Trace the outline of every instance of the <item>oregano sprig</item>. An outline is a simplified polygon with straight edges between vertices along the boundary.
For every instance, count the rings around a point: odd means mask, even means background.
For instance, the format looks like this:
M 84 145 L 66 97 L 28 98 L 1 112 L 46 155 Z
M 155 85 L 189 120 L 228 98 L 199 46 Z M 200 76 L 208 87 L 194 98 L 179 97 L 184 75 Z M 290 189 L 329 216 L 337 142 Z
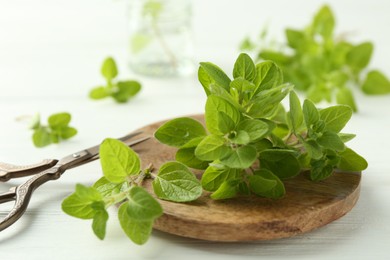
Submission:
M 340 37 L 334 34 L 334 30 L 336 23 L 333 13 L 330 7 L 325 5 L 316 13 L 311 23 L 303 29 L 294 29 L 288 28 L 285 30 L 286 42 L 277 44 L 273 43 L 267 45 L 264 33 L 261 34 L 260 43 L 254 41 L 249 38 L 245 38 L 240 46 L 242 50 L 253 52 L 259 60 L 272 60 L 278 64 L 283 71 L 285 77 L 285 81 L 293 83 L 297 89 L 306 93 L 307 98 L 316 103 L 324 100 L 330 102 L 334 100 L 339 104 L 349 105 L 355 111 L 357 111 L 357 106 L 352 93 L 351 86 L 355 86 L 362 90 L 365 94 L 372 95 L 381 95 L 390 93 L 390 81 L 383 73 L 378 70 L 373 70 L 366 72 L 369 63 L 374 49 L 373 43 L 368 41 L 356 44 L 347 41 L 346 37 Z
M 213 193 L 209 196 L 213 199 L 226 199 L 242 195 L 254 194 L 258 196 L 276 199 L 283 197 L 285 193 L 283 180 L 294 177 L 303 171 L 309 171 L 311 180 L 316 181 L 328 178 L 336 168 L 347 171 L 362 171 L 368 166 L 366 160 L 345 145 L 345 143 L 353 138 L 353 134 L 340 133 L 352 115 L 352 109 L 345 105 L 332 106 L 324 109 L 319 109 L 309 100 L 305 100 L 302 106 L 291 85 L 284 83 L 282 70 L 272 60 L 255 64 L 247 54 L 241 53 L 235 62 L 232 80 L 217 66 L 209 62 L 201 62 L 198 75 L 207 96 L 204 115 L 206 128 L 199 122 L 191 118 L 176 118 L 165 123 L 156 131 L 155 136 L 161 143 L 177 147 L 176 160 L 192 168 L 205 170 L 201 178 L 202 188 Z M 285 110 L 281 101 L 289 95 L 289 112 Z
M 109 217 L 107 209 L 112 206 L 120 204 L 118 214 L 118 219 L 121 226 L 126 235 L 136 244 L 144 244 L 149 239 L 152 229 L 154 221 L 163 214 L 163 210 L 159 202 L 142 187 L 142 183 L 145 178 L 154 178 L 152 185 L 155 193 L 161 199 L 179 202 L 191 201 L 196 199 L 202 194 L 202 188 L 200 183 L 185 165 L 177 162 L 168 162 L 161 167 L 157 175 L 152 175 L 150 167 L 141 171 L 141 162 L 138 155 L 130 148 L 123 143 L 115 139 L 107 138 L 101 143 L 99 154 L 102 168 L 104 176 L 94 183 L 93 187 L 87 187 L 81 184 L 77 184 L 75 192 L 65 199 L 62 204 L 62 208 L 64 212 L 72 216 L 83 219 L 92 219 L 92 230 L 99 239 L 104 239 L 106 232 L 106 223 Z
M 106 84 L 92 89 L 89 94 L 89 97 L 96 100 L 105 98 L 111 96 L 117 103 L 123 103 L 127 102 L 130 98 L 134 97 L 141 89 L 141 84 L 137 81 L 133 80 L 119 81 L 115 79 L 118 75 L 118 71 L 116 63 L 114 59 L 109 57 L 104 60 L 101 69 L 101 75 L 106 79 Z
M 59 143 L 60 141 L 69 139 L 77 134 L 77 129 L 73 127 L 69 126 L 71 119 L 71 114 L 66 112 L 63 112 L 54 114 L 48 117 L 47 125 L 42 125 L 41 122 L 40 115 L 36 114 L 33 118 L 31 122 L 30 128 L 34 131 L 32 138 L 33 142 L 36 147 L 44 147 L 53 143 Z

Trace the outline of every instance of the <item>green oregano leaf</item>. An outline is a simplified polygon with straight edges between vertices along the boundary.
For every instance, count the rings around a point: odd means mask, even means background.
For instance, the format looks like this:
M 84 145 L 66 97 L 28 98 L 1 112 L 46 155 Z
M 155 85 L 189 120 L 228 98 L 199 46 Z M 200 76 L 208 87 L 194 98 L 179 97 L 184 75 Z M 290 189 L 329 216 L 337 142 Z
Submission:
M 245 119 L 247 120 L 243 120 L 238 124 L 237 129 L 238 131 L 242 130 L 248 133 L 250 141 L 253 142 L 265 137 L 269 130 L 269 128 L 268 124 L 260 120 L 252 119 Z
M 223 182 L 230 180 L 236 179 L 239 177 L 241 170 L 232 168 L 219 164 L 220 165 L 210 165 L 205 171 L 202 176 L 201 182 L 203 189 L 207 190 L 208 191 L 215 191 L 221 186 Z
M 121 226 L 124 231 L 129 238 L 135 243 L 139 245 L 146 243 L 150 236 L 152 231 L 153 224 L 153 220 L 140 220 L 132 219 L 128 214 L 128 207 L 129 207 L 128 203 L 124 203 L 119 207 L 118 214 L 118 218 Z
M 310 176 L 311 180 L 316 181 L 324 180 L 325 179 L 332 175 L 333 171 L 334 170 L 332 165 L 329 165 L 324 163 L 323 165 L 313 165 L 311 170 L 310 171 Z
M 191 168 L 198 169 L 205 169 L 208 167 L 209 161 L 205 161 L 198 159 L 195 155 L 195 149 L 204 138 L 205 137 L 196 137 L 180 147 L 176 153 L 175 158 L 177 161 L 182 163 Z
M 373 50 L 373 44 L 370 42 L 365 42 L 360 44 L 353 47 L 352 48 L 349 52 L 346 57 L 347 64 L 353 68 L 354 70 L 359 71 L 367 66 L 371 58 L 371 57 Z
M 352 115 L 352 110 L 349 106 L 341 105 L 336 105 L 338 106 L 333 106 L 320 110 L 320 118 L 325 121 L 326 127 L 329 131 L 332 131 L 337 133 L 341 131 L 350 119 Z
M 59 113 L 51 115 L 48 119 L 48 123 L 50 128 L 55 129 L 60 129 L 64 127 L 68 126 L 71 120 L 71 116 L 69 113 L 63 112 L 64 113 Z
M 248 168 L 256 161 L 257 156 L 257 152 L 255 147 L 248 145 L 244 146 L 242 146 L 235 149 L 225 157 L 220 158 L 221 162 L 222 163 L 227 166 L 231 168 L 243 169 Z
M 71 115 L 65 111 L 60 113 L 56 113 L 49 116 L 48 120 L 48 124 L 47 126 L 40 124 L 40 117 L 38 113 L 34 118 L 33 123 L 30 128 L 34 130 L 33 137 L 32 135 L 33 142 L 36 147 L 44 147 L 52 143 L 58 143 L 63 140 L 69 139 L 77 134 L 77 129 L 73 127 L 69 126 L 71 119 Z
M 336 95 L 336 100 L 338 104 L 346 105 L 350 107 L 354 111 L 352 112 L 357 112 L 357 106 L 354 99 L 353 95 L 350 89 L 346 87 L 343 87 L 339 89 Z
M 229 89 L 229 86 L 231 81 L 228 76 L 224 73 L 222 69 L 221 69 L 217 66 L 209 62 L 201 62 L 200 65 L 205 73 L 207 73 L 210 78 L 219 86 L 227 90 Z
M 97 211 L 93 218 L 92 227 L 93 231 L 98 238 L 102 240 L 104 239 L 106 232 L 106 224 L 108 220 L 109 216 L 107 212 L 103 207 L 102 209 Z
M 233 74 L 234 79 L 241 77 L 251 82 L 253 81 L 256 76 L 256 72 L 255 65 L 252 60 L 247 54 L 243 53 L 241 53 L 237 59 L 234 65 Z
M 211 132 L 209 133 L 220 135 L 225 133 L 220 132 L 219 125 L 219 120 L 226 120 L 219 117 L 221 112 L 227 115 L 232 120 L 234 124 L 238 123 L 240 119 L 240 114 L 236 107 L 223 98 L 213 95 L 209 95 L 207 99 L 206 105 L 205 118 L 207 129 Z
M 110 182 L 115 183 L 121 183 L 125 181 L 127 176 L 138 174 L 140 170 L 140 160 L 137 154 L 129 147 L 117 139 L 107 138 L 101 144 L 99 153 L 100 159 L 101 164 L 104 175 Z
M 250 142 L 250 138 L 249 133 L 243 130 L 238 130 L 238 131 L 231 134 L 235 134 L 233 136 L 229 138 L 230 142 L 232 142 L 234 144 L 242 145 L 246 145 Z
M 350 171 L 361 171 L 366 169 L 368 165 L 367 161 L 361 156 L 351 149 L 349 148 L 348 148 L 343 151 L 339 153 L 341 159 L 337 167 L 341 169 L 341 170 Z
M 252 175 L 248 177 L 249 185 L 250 190 L 254 193 L 261 196 L 268 193 L 269 192 L 277 185 L 277 182 L 275 180 L 271 180 L 263 177 L 259 175 Z
M 309 100 L 306 99 L 303 104 L 303 114 L 305 123 L 307 128 L 309 128 L 316 124 L 319 120 L 320 118 L 319 113 L 317 109 L 313 103 Z
M 138 81 L 132 80 L 118 81 L 115 79 L 118 75 L 118 71 L 115 60 L 111 57 L 107 57 L 104 61 L 101 68 L 101 72 L 103 76 L 106 80 L 106 85 L 102 85 L 98 87 L 93 88 L 89 93 L 89 97 L 92 99 L 97 100 L 103 99 L 110 96 L 118 103 L 125 103 L 134 96 L 141 90 L 141 85 Z
M 345 149 L 345 146 L 343 142 L 339 136 L 337 135 L 339 134 L 329 131 L 325 131 L 317 140 L 318 144 L 326 148 L 334 150 L 341 151 Z
M 323 157 L 323 153 L 321 148 L 319 144 L 314 140 L 307 140 L 303 143 L 304 145 L 304 147 L 308 154 L 309 154 L 310 158 L 317 159 L 319 159 Z
M 114 196 L 122 191 L 123 187 L 127 187 L 126 183 L 125 182 L 121 183 L 113 183 L 108 180 L 107 180 L 104 176 L 99 179 L 93 184 L 93 188 L 94 188 L 104 197 L 102 198 L 107 197 Z
M 128 203 L 127 211 L 127 215 L 132 219 L 140 221 L 153 220 L 158 217 L 162 215 L 163 210 L 159 203 L 145 190 L 142 187 L 136 186 L 130 189 L 127 195 Z
M 227 146 L 225 139 L 223 137 L 215 135 L 208 135 L 199 143 L 195 150 L 195 156 L 199 159 L 205 161 L 213 161 L 224 157 L 231 153 L 231 148 Z
M 184 145 L 194 138 L 205 136 L 206 132 L 202 124 L 196 120 L 191 118 L 185 117 L 181 117 L 183 118 L 178 118 L 168 121 L 158 128 L 154 135 L 156 139 L 165 144 L 172 146 L 179 147 Z
M 267 191 L 263 191 L 257 190 L 256 194 L 267 198 L 278 199 L 282 198 L 285 194 L 286 193 L 284 185 L 282 181 L 274 174 L 270 171 L 266 169 L 261 169 L 254 172 L 254 176 L 258 176 L 264 179 L 275 182 L 275 185 L 270 189 L 265 190 Z
M 161 167 L 156 177 L 153 182 L 153 188 L 156 195 L 161 199 L 173 201 L 177 202 L 181 202 L 192 201 L 198 198 L 202 193 L 202 189 L 201 185 L 199 181 L 189 169 L 182 164 L 177 162 L 168 162 Z
M 242 180 L 236 179 L 232 179 L 234 180 L 228 180 L 223 182 L 215 192 L 210 195 L 211 198 L 216 200 L 227 199 L 235 197 L 237 194 L 239 189 L 239 185 L 241 181 Z
M 62 210 L 69 215 L 79 218 L 84 219 L 92 219 L 96 213 L 96 210 L 92 207 L 93 203 L 98 202 L 102 200 L 102 196 L 95 188 L 91 187 L 87 187 L 78 183 L 76 186 L 75 192 L 69 196 L 63 201 L 62 206 Z
M 334 25 L 335 27 L 335 22 L 333 14 L 331 10 L 328 6 L 324 5 L 318 12 L 315 16 L 313 22 L 312 26 L 313 32 L 317 33 L 321 35 L 325 38 L 327 39 L 331 37 L 333 33 Z
M 37 147 L 44 147 L 52 143 L 49 129 L 45 127 L 38 127 L 34 132 L 32 137 L 34 145 Z
M 106 97 L 110 96 L 111 93 L 110 92 L 107 88 L 103 86 L 99 86 L 92 89 L 89 93 L 89 97 L 92 99 L 99 100 L 97 99 L 102 99 Z
M 362 87 L 363 92 L 370 95 L 377 95 L 386 94 L 390 93 L 390 82 L 388 78 L 381 72 L 377 70 L 373 70 L 368 73 L 365 80 L 364 81 Z
M 282 179 L 289 178 L 296 176 L 300 171 L 300 165 L 298 159 L 295 157 L 293 152 L 289 150 L 284 150 L 281 149 L 277 150 L 266 150 L 260 153 L 259 157 L 260 165 L 264 168 L 269 170 L 277 176 Z
M 303 122 L 303 114 L 301 106 L 299 99 L 297 95 L 293 90 L 290 94 L 290 119 L 292 123 L 292 127 L 295 133 L 299 133 L 300 130 Z
M 101 68 L 101 72 L 104 77 L 109 81 L 116 77 L 118 73 L 116 63 L 112 57 L 109 57 L 105 59 Z
M 271 61 L 266 61 L 256 64 L 256 76 L 253 82 L 255 84 L 256 88 L 254 95 L 256 95 L 260 92 L 264 90 L 270 89 L 283 83 L 283 75 L 280 68 L 273 62 Z

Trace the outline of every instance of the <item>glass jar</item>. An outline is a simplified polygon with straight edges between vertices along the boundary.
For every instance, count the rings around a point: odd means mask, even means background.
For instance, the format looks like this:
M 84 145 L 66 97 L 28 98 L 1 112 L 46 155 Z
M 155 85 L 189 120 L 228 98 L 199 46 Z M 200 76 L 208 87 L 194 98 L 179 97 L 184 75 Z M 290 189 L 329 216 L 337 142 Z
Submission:
M 192 73 L 194 69 L 193 51 L 192 26 L 191 22 L 192 18 L 192 9 L 191 0 L 130 0 L 129 13 L 129 32 L 130 36 L 129 49 L 129 66 L 135 72 L 143 75 L 164 77 L 175 76 L 184 76 Z

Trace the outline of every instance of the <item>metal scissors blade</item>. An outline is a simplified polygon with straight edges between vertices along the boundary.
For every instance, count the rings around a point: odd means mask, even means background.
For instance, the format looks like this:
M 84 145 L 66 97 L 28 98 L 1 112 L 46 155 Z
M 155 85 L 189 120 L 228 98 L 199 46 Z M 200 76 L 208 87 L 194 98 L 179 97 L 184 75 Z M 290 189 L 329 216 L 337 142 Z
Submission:
M 54 159 L 45 159 L 38 163 L 30 165 L 19 166 L 0 162 L 0 182 L 5 182 L 11 179 L 23 177 L 30 176 L 37 173 L 52 167 L 58 163 L 58 160 Z M 74 166 L 70 166 L 70 168 L 76 167 L 84 163 L 87 163 L 91 161 L 95 160 L 99 158 L 98 153 L 99 145 L 86 149 L 90 153 L 95 155 L 92 158 L 83 160 L 83 163 L 79 163 Z M 117 139 L 124 142 L 136 136 L 142 133 L 140 132 L 135 132 L 122 137 Z M 64 157 L 69 159 L 69 158 L 78 153 L 75 153 L 70 156 Z M 135 145 L 135 143 L 129 143 L 128 146 Z M 138 141 L 143 141 L 142 139 Z
M 59 160 L 52 166 L 42 171 L 37 173 L 34 171 L 35 175 L 22 184 L 12 188 L 7 192 L 0 195 L 0 204 L 10 201 L 15 201 L 14 206 L 4 219 L 0 220 L 0 231 L 5 229 L 17 221 L 23 214 L 26 210 L 32 194 L 35 189 L 48 181 L 57 179 L 68 169 L 73 168 L 97 159 L 99 156 L 99 150 L 100 144 L 67 156 Z M 131 142 L 127 142 L 130 138 L 140 134 L 141 132 L 130 134 L 118 139 L 125 142 L 130 146 L 140 143 L 150 138 L 151 137 L 144 137 Z

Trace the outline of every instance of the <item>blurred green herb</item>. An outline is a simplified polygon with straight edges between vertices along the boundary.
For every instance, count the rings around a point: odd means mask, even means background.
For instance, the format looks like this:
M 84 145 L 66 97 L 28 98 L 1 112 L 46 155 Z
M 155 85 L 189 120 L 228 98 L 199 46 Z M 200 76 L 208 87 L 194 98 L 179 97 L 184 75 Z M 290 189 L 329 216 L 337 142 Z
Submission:
M 350 140 L 356 135 L 340 133 L 352 115 L 352 109 L 345 105 L 332 106 L 324 109 L 319 109 L 309 100 L 305 100 L 302 106 L 291 85 L 284 83 L 282 71 L 275 63 L 268 61 L 255 64 L 247 54 L 240 54 L 234 65 L 232 80 L 217 66 L 209 62 L 201 62 L 198 73 L 199 79 L 207 95 L 205 110 L 205 127 L 199 122 L 190 118 L 177 118 L 165 123 L 156 131 L 155 136 L 160 142 L 178 148 L 176 160 L 192 168 L 205 170 L 201 180 L 203 189 L 212 192 L 211 199 L 225 199 L 253 193 L 258 196 L 277 199 L 285 195 L 283 180 L 294 177 L 303 171 L 309 171 L 311 180 L 316 181 L 328 178 L 336 168 L 347 171 L 362 171 L 368 166 L 366 160 L 346 146 L 345 142 Z M 280 101 L 289 96 L 290 109 L 287 113 Z
M 317 103 L 323 100 L 330 102 L 334 100 L 339 104 L 344 104 L 349 106 L 355 111 L 357 111 L 357 106 L 352 93 L 351 86 L 357 86 L 365 93 L 369 95 L 378 95 L 390 93 L 390 82 L 382 72 L 375 70 L 365 73 L 374 49 L 372 42 L 365 42 L 357 44 L 353 44 L 342 37 L 336 37 L 334 33 L 335 23 L 335 19 L 330 7 L 325 5 L 316 13 L 311 23 L 305 28 L 301 30 L 287 28 L 285 32 L 287 42 L 283 48 L 280 48 L 280 44 L 275 46 L 266 46 L 263 32 L 259 43 L 255 42 L 248 38 L 244 39 L 240 46 L 241 50 L 254 52 L 258 59 L 267 60 L 272 60 L 278 64 L 283 71 L 285 77 L 285 81 L 293 83 L 297 90 L 304 91 L 310 100 Z
M 104 60 L 101 68 L 101 72 L 102 76 L 106 79 L 106 85 L 101 86 L 93 88 L 89 93 L 89 97 L 96 100 L 105 98 L 110 96 L 115 99 L 118 103 L 123 103 L 127 102 L 130 98 L 134 97 L 141 89 L 141 84 L 137 81 L 133 80 L 121 81 L 117 81 L 115 80 L 118 74 L 117 66 L 113 58 L 109 57 Z
M 40 121 L 40 115 L 36 114 L 31 121 L 30 127 L 34 132 L 32 137 L 34 145 L 37 147 L 44 147 L 50 144 L 54 143 L 58 143 L 62 140 L 69 139 L 77 134 L 77 130 L 73 127 L 69 126 L 71 119 L 71 114 L 64 112 L 62 113 L 58 113 L 51 115 L 48 119 L 48 125 L 42 125 Z
M 106 138 L 101 145 L 99 153 L 102 168 L 104 176 L 99 179 L 91 188 L 80 184 L 76 185 L 75 192 L 65 199 L 62 204 L 62 210 L 69 215 L 82 219 L 92 219 L 92 230 L 99 239 L 104 239 L 106 232 L 106 223 L 109 217 L 107 210 L 111 206 L 120 204 L 118 215 L 118 219 L 121 226 L 126 235 L 136 244 L 144 244 L 150 236 L 154 221 L 162 215 L 163 211 L 160 203 L 141 186 L 144 179 L 152 177 L 150 167 L 141 171 L 141 163 L 137 154 L 130 148 L 123 143 L 115 139 Z M 162 199 L 180 202 L 184 202 L 197 199 L 202 194 L 202 188 L 200 183 L 184 164 L 176 162 L 169 162 L 161 166 L 161 167 L 152 184 L 156 195 Z

